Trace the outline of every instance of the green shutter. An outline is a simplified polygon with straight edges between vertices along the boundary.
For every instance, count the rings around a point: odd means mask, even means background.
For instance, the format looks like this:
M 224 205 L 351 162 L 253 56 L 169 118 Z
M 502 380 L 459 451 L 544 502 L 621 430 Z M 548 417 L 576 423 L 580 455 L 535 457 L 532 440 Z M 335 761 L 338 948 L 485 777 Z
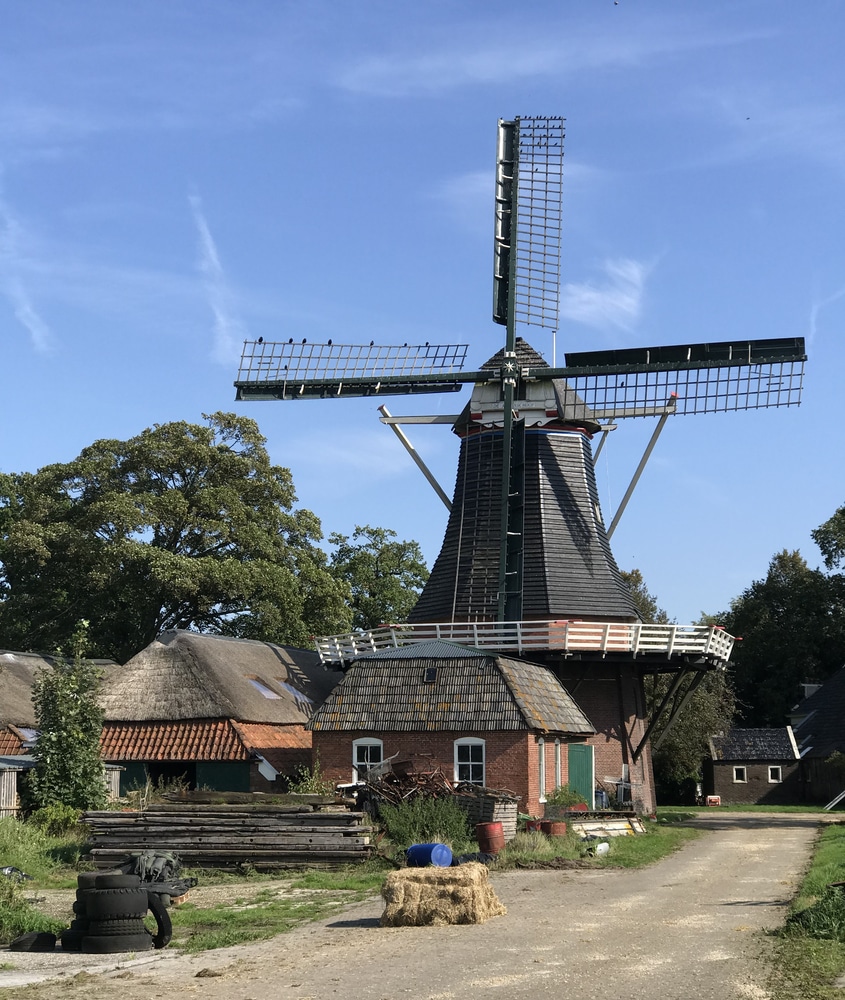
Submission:
M 568 783 L 570 787 L 580 793 L 587 802 L 591 810 L 595 808 L 594 748 L 590 745 L 581 743 L 569 743 L 568 748 Z

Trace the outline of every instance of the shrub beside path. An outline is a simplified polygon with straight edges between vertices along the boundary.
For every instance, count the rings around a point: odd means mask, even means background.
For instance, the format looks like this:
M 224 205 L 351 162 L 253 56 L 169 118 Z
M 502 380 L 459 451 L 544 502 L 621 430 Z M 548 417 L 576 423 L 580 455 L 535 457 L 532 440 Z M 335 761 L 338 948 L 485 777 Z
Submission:
M 189 996 L 212 1000 L 401 1000 L 534 1000 L 538 997 L 575 996 L 587 1000 L 619 996 L 631 1000 L 766 1000 L 766 940 L 756 931 L 779 926 L 807 865 L 821 816 L 817 815 L 713 813 L 693 821 L 709 832 L 657 864 L 640 870 L 515 871 L 494 875 L 494 888 L 509 912 L 482 925 L 428 928 L 380 928 L 381 900 L 372 900 L 349 908 L 334 917 L 265 942 L 188 957 L 171 956 L 155 963 L 94 976 L 64 977 L 58 994 L 56 980 L 23 990 L 2 991 L 1 997 L 124 1000 Z

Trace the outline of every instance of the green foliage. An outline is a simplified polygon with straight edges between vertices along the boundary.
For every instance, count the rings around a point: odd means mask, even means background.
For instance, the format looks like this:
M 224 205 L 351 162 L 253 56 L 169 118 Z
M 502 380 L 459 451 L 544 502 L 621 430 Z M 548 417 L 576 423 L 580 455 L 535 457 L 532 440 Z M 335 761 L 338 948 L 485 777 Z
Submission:
M 826 888 L 814 904 L 788 918 L 787 927 L 791 930 L 798 928 L 810 936 L 819 939 L 829 939 L 845 942 L 845 895 L 841 888 Z
M 356 526 L 352 538 L 336 533 L 329 536 L 329 543 L 336 547 L 331 559 L 331 568 L 336 577 L 348 585 L 352 594 L 353 627 L 357 629 L 371 629 L 386 623 L 404 623 L 429 575 L 418 543 L 413 541 L 395 541 L 397 533 L 388 529 Z
M 36 767 L 27 776 L 26 799 L 38 809 L 52 808 L 56 816 L 64 810 L 102 809 L 107 799 L 104 768 L 100 755 L 100 739 L 104 715 L 96 700 L 101 675 L 94 664 L 82 656 L 84 636 L 79 630 L 75 637 L 75 655 L 72 663 L 61 658 L 39 670 L 34 682 L 32 695 L 39 735 L 32 752 Z
M 657 599 L 647 588 L 641 571 L 636 568 L 630 571 L 621 571 L 622 580 L 627 584 L 643 623 L 660 624 L 670 624 L 670 619 L 666 611 L 658 606 Z
M 698 687 L 665 737 L 666 723 L 672 712 L 685 698 L 691 682 L 687 681 L 674 693 L 653 732 L 652 743 L 660 742 L 652 757 L 659 801 L 693 799 L 695 783 L 700 779 L 702 761 L 708 753 L 708 738 L 715 733 L 726 731 L 733 723 L 735 701 L 731 683 L 724 673 L 709 673 Z M 658 606 L 657 599 L 648 591 L 640 571 L 636 569 L 621 574 L 631 590 L 644 624 L 670 624 L 667 612 Z M 651 718 L 662 704 L 674 678 L 673 674 L 647 675 L 644 680 L 647 715 Z
M 348 589 L 329 573 L 319 520 L 311 511 L 293 508 L 296 498 L 289 470 L 272 464 L 255 421 L 229 413 L 214 413 L 202 425 L 179 422 L 157 425 L 126 441 L 101 440 L 84 449 L 74 461 L 45 467 L 36 472 L 0 476 L 0 630 L 9 649 L 55 649 L 65 644 L 76 620 L 89 619 L 92 654 L 125 662 L 164 630 L 179 628 L 305 645 L 312 634 L 349 629 Z
M 396 806 L 382 803 L 379 808 L 379 820 L 391 842 L 398 848 L 405 849 L 417 843 L 443 843 L 455 849 L 462 849 L 469 844 L 472 838 L 466 813 L 451 797 L 437 798 L 419 796 Z
M 566 784 L 557 787 L 546 796 L 546 810 L 564 808 L 574 805 L 585 804 L 586 800 L 580 793 Z
M 76 830 L 79 825 L 81 814 L 79 809 L 60 803 L 55 803 L 36 810 L 28 817 L 27 821 L 50 837 L 62 837 Z
M 327 778 L 322 772 L 319 757 L 316 757 L 312 767 L 300 765 L 295 768 L 295 777 L 289 780 L 288 791 L 295 794 L 306 794 L 329 795 L 334 793 L 335 787 L 335 782 Z
M 827 569 L 831 570 L 839 566 L 845 559 L 845 504 L 836 511 L 834 515 L 816 529 L 811 532 L 811 536 L 821 551 Z
M 60 837 L 49 835 L 28 821 L 23 822 L 11 817 L 0 819 L 0 857 L 4 864 L 16 867 L 34 878 L 39 886 L 59 887 L 76 883 L 76 868 L 85 840 L 77 828 Z
M 801 697 L 801 682 L 823 682 L 845 662 L 845 575 L 828 575 L 810 568 L 798 552 L 782 551 L 772 558 L 765 578 L 754 582 L 735 600 L 721 622 L 733 635 L 742 637 L 733 653 L 734 681 L 743 724 L 751 726 L 782 726 L 790 709 Z
M 26 900 L 22 883 L 0 876 L 0 944 L 6 944 L 23 934 L 31 932 L 49 932 L 58 934 L 65 928 L 66 924 L 41 914 Z

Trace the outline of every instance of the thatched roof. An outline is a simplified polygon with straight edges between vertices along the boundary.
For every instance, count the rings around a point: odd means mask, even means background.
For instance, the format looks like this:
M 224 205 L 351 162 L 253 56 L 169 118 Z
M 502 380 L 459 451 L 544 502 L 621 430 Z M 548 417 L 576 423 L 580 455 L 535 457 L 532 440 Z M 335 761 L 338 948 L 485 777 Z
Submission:
M 438 640 L 383 651 L 359 657 L 308 725 L 313 731 L 476 731 L 525 730 L 572 735 L 592 734 L 596 730 L 554 675 L 544 666 Z
M 164 633 L 122 667 L 107 670 L 101 689 L 100 701 L 107 721 L 170 721 L 200 719 L 231 719 L 236 721 L 275 724 L 304 724 L 341 678 L 340 674 L 323 668 L 315 652 L 264 642 L 198 634 L 186 631 L 176 630 Z

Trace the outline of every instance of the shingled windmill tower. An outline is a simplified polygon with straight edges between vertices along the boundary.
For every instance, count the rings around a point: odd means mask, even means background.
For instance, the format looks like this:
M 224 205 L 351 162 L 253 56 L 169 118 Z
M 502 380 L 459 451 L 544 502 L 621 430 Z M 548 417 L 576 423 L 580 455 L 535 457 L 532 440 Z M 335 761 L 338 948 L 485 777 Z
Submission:
M 805 356 L 802 339 L 733 342 L 567 354 L 562 369 L 549 364 L 517 332 L 527 325 L 558 329 L 564 123 L 562 119 L 531 117 L 499 122 L 496 177 L 493 320 L 505 329 L 504 346 L 476 371 L 463 372 L 466 345 L 387 346 L 256 342 L 245 344 L 237 385 L 237 399 L 319 399 L 456 391 L 471 383 L 471 400 L 451 423 L 462 444 L 443 547 L 407 625 L 317 641 L 324 660 L 340 662 L 362 651 L 438 638 L 518 655 L 554 669 L 599 732 L 570 761 L 569 771 L 587 768 L 586 789 L 606 777 L 648 809 L 654 805 L 648 739 L 656 719 L 673 705 L 670 725 L 707 672 L 725 666 L 734 641 L 717 627 L 643 625 L 612 555 L 609 539 L 662 426 L 672 416 L 799 404 Z M 593 441 L 600 434 L 599 449 L 618 419 L 656 417 L 657 428 L 621 508 L 605 528 L 595 483 Z M 649 672 L 671 673 L 672 679 L 665 702 L 647 720 L 642 679 Z M 427 418 L 390 417 L 382 406 L 385 423 L 424 422 Z

